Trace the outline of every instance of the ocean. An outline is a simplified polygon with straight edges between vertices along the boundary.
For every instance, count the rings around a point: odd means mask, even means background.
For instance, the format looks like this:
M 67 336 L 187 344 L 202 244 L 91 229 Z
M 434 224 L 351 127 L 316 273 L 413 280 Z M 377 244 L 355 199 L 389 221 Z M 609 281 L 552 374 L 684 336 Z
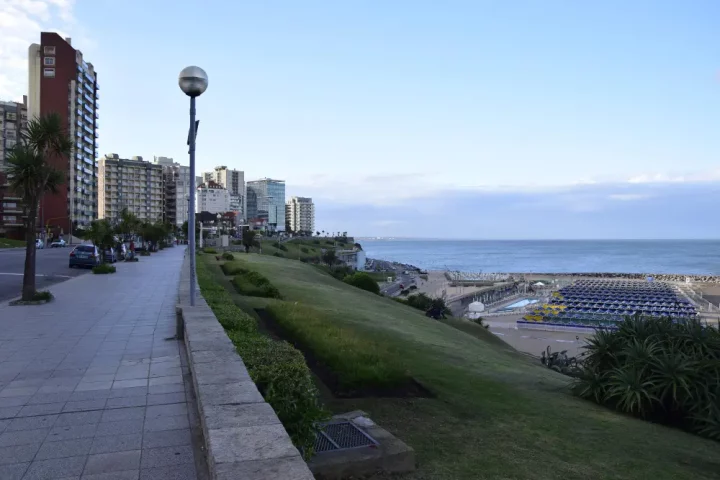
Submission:
M 539 273 L 572 273 L 595 272 L 631 273 L 659 273 L 713 275 L 720 275 L 720 240 L 551 240 L 524 241 L 423 240 L 410 240 L 406 239 L 388 240 L 357 239 L 362 245 L 367 257 L 410 264 L 426 270 L 457 270 L 466 272 Z

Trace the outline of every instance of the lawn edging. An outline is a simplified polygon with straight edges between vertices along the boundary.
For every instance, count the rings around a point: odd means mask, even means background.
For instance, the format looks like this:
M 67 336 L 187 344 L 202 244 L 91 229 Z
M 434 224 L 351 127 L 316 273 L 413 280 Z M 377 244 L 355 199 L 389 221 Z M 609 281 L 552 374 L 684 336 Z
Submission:
M 220 480 L 239 478 L 250 480 L 276 480 L 282 478 L 291 478 L 299 480 L 310 480 L 314 478 L 271 406 L 263 399 L 229 337 L 202 296 L 196 280 L 196 307 L 190 307 L 190 285 L 189 252 L 185 253 L 181 274 L 178 303 L 178 332 L 185 344 L 196 397 L 211 478 Z

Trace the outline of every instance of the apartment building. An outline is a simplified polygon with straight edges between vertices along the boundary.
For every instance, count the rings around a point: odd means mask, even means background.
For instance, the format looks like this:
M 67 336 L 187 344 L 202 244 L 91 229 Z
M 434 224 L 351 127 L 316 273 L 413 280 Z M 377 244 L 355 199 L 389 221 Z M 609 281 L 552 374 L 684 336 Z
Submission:
M 230 211 L 230 195 L 227 189 L 213 181 L 209 181 L 198 186 L 196 194 L 196 210 L 198 213 L 203 212 L 208 212 L 212 214 L 225 213 Z
M 135 156 L 130 159 L 123 159 L 114 153 L 103 156 L 99 162 L 99 189 L 100 193 L 98 206 L 100 218 L 104 218 L 112 221 L 119 219 L 121 212 L 125 209 L 134 214 L 142 221 L 153 222 L 163 220 L 164 202 L 163 168 L 161 165 L 145 161 L 139 156 Z
M 190 170 L 189 166 L 181 165 L 171 158 L 163 157 L 154 157 L 154 163 L 162 166 L 164 187 L 164 200 L 163 217 L 164 221 L 180 228 L 188 219 L 188 213 L 190 189 Z
M 214 171 L 204 173 L 203 176 L 206 182 L 212 181 L 227 189 L 231 197 L 231 211 L 238 213 L 241 218 L 245 218 L 246 202 L 246 190 L 244 176 L 244 172 L 238 170 L 230 169 L 226 166 L 216 166 Z
M 311 198 L 294 196 L 286 203 L 286 228 L 295 233 L 306 232 L 313 234 L 315 230 L 315 208 Z
M 246 182 L 247 198 L 247 218 L 249 222 L 252 219 L 262 219 L 267 218 L 268 227 L 272 230 L 281 231 L 285 231 L 285 181 L 266 178 L 258 180 Z
M 19 197 L 9 191 L 6 177 L 4 173 L 7 163 L 7 157 L 19 141 L 21 136 L 27 127 L 27 96 L 23 96 L 23 103 L 15 102 L 0 102 L 0 234 L 10 238 L 19 239 L 23 237 L 23 206 Z
M 28 117 L 33 118 L 54 113 L 58 114 L 74 143 L 74 149 L 70 157 L 53 158 L 50 163 L 65 174 L 66 182 L 58 193 L 45 195 L 40 207 L 39 221 L 57 226 L 58 233 L 69 232 L 72 225 L 85 226 L 98 217 L 98 176 L 97 151 L 99 98 L 97 76 L 94 66 L 85 61 L 81 52 L 73 47 L 70 38 L 63 38 L 55 32 L 41 32 L 40 43 L 29 46 L 29 72 Z

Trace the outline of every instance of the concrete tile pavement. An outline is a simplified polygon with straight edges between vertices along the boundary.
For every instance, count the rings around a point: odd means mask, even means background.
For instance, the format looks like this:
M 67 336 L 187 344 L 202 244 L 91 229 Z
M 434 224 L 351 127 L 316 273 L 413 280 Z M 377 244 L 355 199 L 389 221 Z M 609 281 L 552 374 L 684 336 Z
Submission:
M 115 275 L 85 275 L 51 287 L 56 300 L 42 306 L 0 306 L 0 479 L 105 478 L 139 479 L 196 478 L 204 476 L 193 429 L 198 426 L 183 345 L 175 339 L 177 294 L 185 247 L 174 247 L 141 259 L 137 264 L 118 264 Z

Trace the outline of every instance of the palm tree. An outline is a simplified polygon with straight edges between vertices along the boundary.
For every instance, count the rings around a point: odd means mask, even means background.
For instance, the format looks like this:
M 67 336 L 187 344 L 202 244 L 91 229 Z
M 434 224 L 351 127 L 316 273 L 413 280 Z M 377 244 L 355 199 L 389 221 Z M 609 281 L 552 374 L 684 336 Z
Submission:
M 22 198 L 25 215 L 26 254 L 23 277 L 22 300 L 32 300 L 36 294 L 35 272 L 36 268 L 36 225 L 38 208 L 45 193 L 57 193 L 59 188 L 64 182 L 63 173 L 49 165 L 48 160 L 53 157 L 70 156 L 72 152 L 72 141 L 63 127 L 60 116 L 55 113 L 29 121 L 26 133 L 21 136 L 20 141 L 10 153 L 7 159 L 8 164 L 7 173 L 10 190 Z

